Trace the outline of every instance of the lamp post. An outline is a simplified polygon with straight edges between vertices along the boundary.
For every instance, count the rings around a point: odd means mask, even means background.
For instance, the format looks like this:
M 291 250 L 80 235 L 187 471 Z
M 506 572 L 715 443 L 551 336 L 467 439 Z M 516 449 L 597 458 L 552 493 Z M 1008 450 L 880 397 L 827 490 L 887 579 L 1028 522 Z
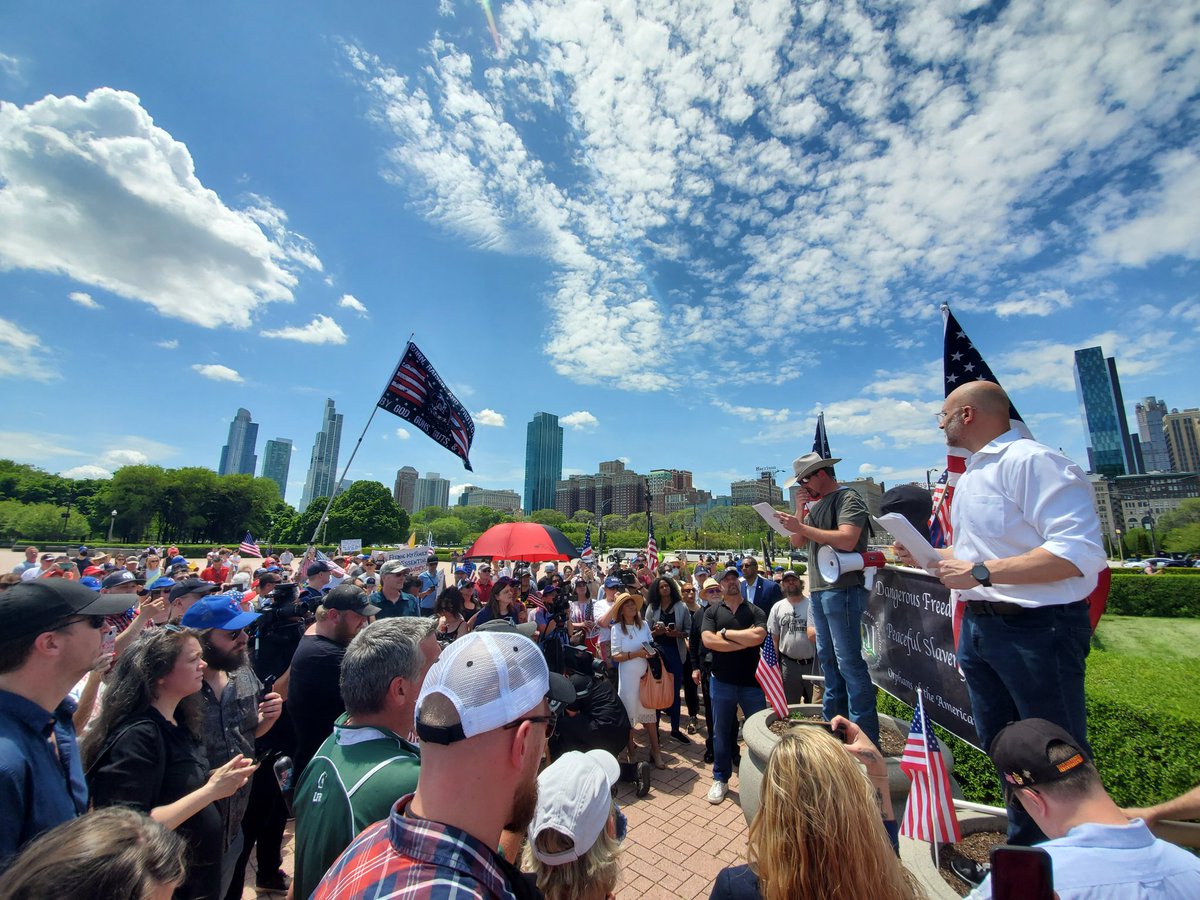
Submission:
M 1142 519 L 1142 526 L 1150 530 L 1152 546 L 1152 555 L 1156 557 L 1159 555 L 1156 542 L 1155 523 L 1155 519 L 1151 513 L 1148 511 Z
M 113 538 L 115 522 L 118 512 L 115 508 L 110 512 L 110 526 L 107 539 L 110 544 L 113 542 Z
M 1124 560 L 1125 552 L 1123 541 L 1123 530 L 1120 524 L 1116 525 L 1114 530 L 1116 535 L 1117 540 L 1118 558 Z
M 941 470 L 936 467 L 929 469 L 925 470 L 925 473 L 927 488 L 928 491 L 932 492 L 932 483 L 930 477 L 932 473 L 938 472 Z

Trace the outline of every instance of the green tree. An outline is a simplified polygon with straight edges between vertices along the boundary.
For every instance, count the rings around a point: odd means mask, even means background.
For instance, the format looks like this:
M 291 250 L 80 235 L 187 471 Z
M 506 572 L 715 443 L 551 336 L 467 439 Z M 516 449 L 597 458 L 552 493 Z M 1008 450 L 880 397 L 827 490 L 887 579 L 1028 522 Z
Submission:
M 1200 522 L 1194 522 L 1172 529 L 1163 540 L 1163 547 L 1171 552 L 1200 553 Z
M 529 520 L 535 523 L 559 527 L 566 522 L 566 515 L 557 510 L 553 509 L 541 509 L 530 513 Z
M 463 536 L 471 530 L 469 525 L 461 518 L 451 515 L 445 515 L 430 522 L 428 528 L 432 532 L 435 543 L 442 546 L 459 544 L 462 540 Z
M 408 516 L 394 501 L 391 491 L 381 483 L 367 480 L 355 481 L 346 491 L 336 497 L 331 507 L 327 533 L 330 541 L 359 538 L 367 545 L 399 542 L 407 537 L 409 528 Z
M 1157 529 L 1164 533 L 1189 525 L 1200 524 L 1200 498 L 1184 499 L 1177 508 L 1163 513 L 1156 524 Z
M 142 540 L 159 511 L 165 476 L 164 470 L 160 466 L 139 465 L 123 467 L 115 472 L 113 478 L 107 482 L 103 495 L 106 507 L 117 510 L 115 522 L 115 534 L 124 542 L 138 542 Z
M 595 522 L 595 515 L 591 511 L 585 510 L 579 510 L 571 517 L 571 521 L 579 523 L 589 524 Z

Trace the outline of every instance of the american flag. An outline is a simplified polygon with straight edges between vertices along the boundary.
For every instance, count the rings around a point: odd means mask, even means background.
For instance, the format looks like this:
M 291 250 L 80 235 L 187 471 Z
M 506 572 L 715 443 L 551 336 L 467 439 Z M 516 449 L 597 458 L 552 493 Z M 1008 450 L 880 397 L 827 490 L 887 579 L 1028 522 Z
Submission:
M 652 518 L 648 518 L 648 537 L 646 549 L 647 563 L 647 567 L 651 572 L 655 572 L 659 563 L 658 550 L 654 535 Z
M 474 434 L 474 424 L 469 414 L 445 384 L 424 355 L 413 342 L 409 342 L 399 363 L 377 404 L 381 408 L 411 423 L 435 441 L 460 457 L 468 471 L 472 471 L 469 454 Z
M 594 563 L 594 552 L 591 541 L 590 532 L 590 524 L 586 527 L 585 534 L 585 539 L 580 554 L 581 561 L 590 565 Z
M 825 426 L 823 411 L 818 416 L 818 417 L 812 450 L 820 455 L 822 459 L 831 459 L 832 455 Z
M 900 834 L 916 840 L 941 843 L 956 842 L 962 838 L 952 799 L 949 777 L 935 734 L 923 708 L 923 692 L 919 690 L 917 705 L 900 765 L 912 782 Z
M 239 546 L 239 553 L 247 557 L 262 558 L 262 554 L 258 545 L 254 540 L 250 532 L 248 530 Z
M 531 603 L 540 610 L 545 611 L 546 609 L 546 605 L 544 597 L 537 589 L 531 586 L 527 595 L 527 601 Z
M 998 380 L 952 314 L 948 305 L 942 305 L 944 324 L 944 396 L 948 395 L 963 384 L 973 380 L 983 380 L 999 384 Z M 952 545 L 951 508 L 955 487 L 966 466 L 967 451 L 952 447 L 947 449 L 947 461 L 946 468 L 933 492 L 933 512 L 929 524 L 931 543 L 934 547 L 946 547 Z M 1031 434 L 1014 407 L 1010 405 L 1010 425 L 1024 437 L 1031 438 Z
M 755 674 L 756 679 L 775 713 L 781 719 L 788 718 L 788 705 L 784 689 L 778 657 L 772 636 L 768 633 L 760 649 L 760 658 Z

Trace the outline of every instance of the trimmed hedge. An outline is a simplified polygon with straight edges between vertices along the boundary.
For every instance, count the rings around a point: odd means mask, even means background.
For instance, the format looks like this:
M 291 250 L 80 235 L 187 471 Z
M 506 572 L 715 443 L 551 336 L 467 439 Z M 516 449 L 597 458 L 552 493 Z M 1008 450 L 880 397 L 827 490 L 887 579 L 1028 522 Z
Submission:
M 1167 567 L 1162 570 L 1163 574 L 1190 576 L 1200 576 L 1200 569 L 1189 565 L 1187 566 L 1177 566 Z M 1153 576 L 1147 576 L 1142 569 L 1122 568 L 1111 568 L 1112 575 L 1151 577 L 1158 577 L 1157 575 Z
M 1173 572 L 1138 578 L 1113 578 L 1106 611 L 1113 614 L 1122 615 L 1185 618 L 1200 617 L 1200 580 Z

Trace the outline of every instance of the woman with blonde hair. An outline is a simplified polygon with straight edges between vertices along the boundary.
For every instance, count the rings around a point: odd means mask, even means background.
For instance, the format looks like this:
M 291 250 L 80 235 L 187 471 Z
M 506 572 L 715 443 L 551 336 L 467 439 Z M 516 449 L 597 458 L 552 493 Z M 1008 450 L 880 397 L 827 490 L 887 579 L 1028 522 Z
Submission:
M 618 595 L 608 614 L 611 618 L 611 654 L 618 667 L 618 693 L 628 715 L 631 725 L 628 746 L 629 762 L 634 762 L 635 750 L 634 732 L 639 722 L 644 727 L 649 741 L 652 763 L 659 769 L 666 769 L 660 750 L 657 721 L 657 711 L 645 708 L 640 702 L 640 679 L 647 669 L 649 657 L 655 654 L 652 648 L 650 627 L 641 614 L 642 597 L 638 594 L 623 593 Z
M 820 726 L 796 727 L 780 739 L 768 762 L 761 787 L 761 805 L 749 829 L 747 856 L 750 864 L 726 868 L 719 873 L 709 900 L 795 900 L 838 900 L 849 897 L 870 897 L 874 900 L 910 900 L 923 895 L 912 876 L 905 870 L 888 838 L 895 828 L 883 756 L 856 725 L 839 716 L 830 724 L 845 727 L 846 741 L 844 745 Z
M 8 900 L 42 900 L 49 897 L 69 897 L 73 900 L 166 900 L 185 880 L 187 847 L 183 839 L 162 825 L 131 809 L 116 807 L 92 811 L 44 833 L 24 848 L 0 879 L 0 896 Z

